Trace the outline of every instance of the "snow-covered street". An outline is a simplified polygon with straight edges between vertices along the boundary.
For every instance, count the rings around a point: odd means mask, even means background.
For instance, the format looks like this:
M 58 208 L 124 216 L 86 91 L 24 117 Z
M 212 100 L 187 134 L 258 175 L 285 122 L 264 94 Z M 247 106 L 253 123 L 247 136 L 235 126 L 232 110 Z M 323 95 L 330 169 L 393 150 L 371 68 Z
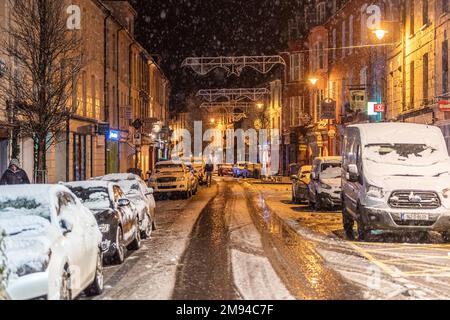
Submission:
M 303 206 L 290 204 L 290 185 L 264 185 L 251 180 L 242 182 L 231 178 L 217 179 L 212 188 L 202 188 L 198 195 L 190 200 L 166 200 L 157 203 L 158 229 L 140 250 L 130 256 L 123 265 L 107 267 L 105 273 L 105 293 L 95 299 L 187 299 L 191 300 L 226 299 L 444 299 L 450 298 L 450 246 L 442 243 L 438 234 L 430 234 L 429 239 L 419 239 L 389 235 L 372 235 L 371 242 L 352 242 L 345 239 L 342 228 L 340 212 L 313 212 Z

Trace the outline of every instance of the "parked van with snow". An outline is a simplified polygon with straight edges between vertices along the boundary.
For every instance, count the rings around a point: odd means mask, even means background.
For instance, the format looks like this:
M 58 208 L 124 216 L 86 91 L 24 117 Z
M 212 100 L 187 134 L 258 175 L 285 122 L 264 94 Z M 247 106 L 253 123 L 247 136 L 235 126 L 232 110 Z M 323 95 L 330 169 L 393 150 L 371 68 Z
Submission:
M 448 232 L 450 228 L 450 159 L 442 132 L 438 127 L 416 124 L 394 123 L 381 123 L 377 124 L 363 124 L 348 126 L 345 131 L 343 150 L 343 219 L 345 232 L 349 238 L 354 239 L 353 225 L 357 223 L 359 240 L 365 240 L 372 230 L 406 231 L 416 231 L 420 232 L 435 231 L 440 232 L 445 240 L 449 241 Z

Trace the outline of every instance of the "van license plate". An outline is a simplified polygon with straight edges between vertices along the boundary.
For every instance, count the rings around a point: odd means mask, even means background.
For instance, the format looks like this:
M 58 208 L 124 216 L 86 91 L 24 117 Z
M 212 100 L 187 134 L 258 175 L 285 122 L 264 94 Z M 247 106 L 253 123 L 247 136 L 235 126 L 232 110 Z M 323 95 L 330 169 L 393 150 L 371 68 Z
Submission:
M 428 221 L 430 218 L 428 214 L 402 214 L 401 218 L 402 218 L 403 221 L 408 221 L 412 220 L 417 221 Z

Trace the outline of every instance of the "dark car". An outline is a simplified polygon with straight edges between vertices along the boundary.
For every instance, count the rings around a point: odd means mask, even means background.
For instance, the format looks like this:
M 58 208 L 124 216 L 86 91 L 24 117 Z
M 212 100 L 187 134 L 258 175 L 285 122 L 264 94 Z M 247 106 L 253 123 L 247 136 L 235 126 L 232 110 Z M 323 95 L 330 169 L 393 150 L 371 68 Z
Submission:
M 231 164 L 219 164 L 218 167 L 218 175 L 221 176 L 233 176 L 233 165 Z
M 103 181 L 84 181 L 64 184 L 81 200 L 84 206 L 91 210 L 95 217 L 103 237 L 102 242 L 102 248 L 104 259 L 106 263 L 116 263 L 120 264 L 124 262 L 126 254 L 126 249 L 137 250 L 141 247 L 141 233 L 139 227 L 139 219 L 137 211 L 135 207 L 130 200 L 126 198 L 121 188 L 116 184 Z

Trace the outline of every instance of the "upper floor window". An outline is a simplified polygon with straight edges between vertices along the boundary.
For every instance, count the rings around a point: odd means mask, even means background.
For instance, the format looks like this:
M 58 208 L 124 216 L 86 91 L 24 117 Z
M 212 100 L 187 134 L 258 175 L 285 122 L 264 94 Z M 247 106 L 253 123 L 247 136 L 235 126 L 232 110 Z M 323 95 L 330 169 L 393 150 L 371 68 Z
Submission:
M 301 81 L 303 77 L 303 54 L 299 53 L 297 54 L 292 54 L 290 57 L 290 69 L 291 81 Z
M 410 31 L 410 35 L 414 35 L 415 33 L 415 25 L 414 6 L 414 0 L 410 0 Z
M 427 25 L 429 22 L 429 6 L 428 1 L 430 0 L 422 0 L 422 11 L 423 25 Z
M 317 19 L 318 23 L 323 23 L 325 19 L 326 15 L 326 2 L 324 1 L 317 4 Z
M 449 0 L 442 0 L 442 13 L 448 13 L 449 11 Z

